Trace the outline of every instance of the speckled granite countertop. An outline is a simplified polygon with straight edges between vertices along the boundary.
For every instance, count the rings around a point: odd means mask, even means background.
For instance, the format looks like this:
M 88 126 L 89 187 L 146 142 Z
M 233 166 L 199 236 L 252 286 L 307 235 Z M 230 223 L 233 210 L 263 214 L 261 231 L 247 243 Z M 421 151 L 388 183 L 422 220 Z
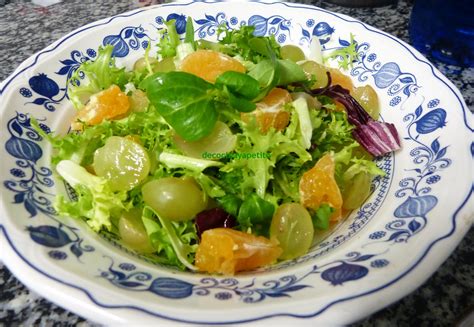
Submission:
M 20 63 L 31 55 L 67 33 L 85 24 L 136 8 L 140 0 L 104 1 L 63 1 L 63 3 L 44 8 L 33 5 L 29 2 L 13 0 L 5 6 L 0 6 L 0 80 L 5 79 Z M 474 309 L 474 229 L 471 228 L 465 238 L 452 255 L 426 283 L 407 297 L 357 324 L 359 326 L 450 326 L 458 323 L 463 315 Z M 88 326 L 93 324 L 80 317 L 53 304 L 26 288 L 0 262 L 0 326 L 19 325 L 62 326 L 75 325 Z M 413 1 L 407 0 L 400 0 L 397 6 L 388 6 L 374 9 L 346 8 L 325 3 L 324 1 L 301 1 L 315 4 L 327 9 L 352 16 L 394 35 L 408 42 L 408 20 Z M 469 107 L 473 110 L 474 90 L 474 69 L 459 70 L 455 68 L 442 66 L 438 64 L 438 68 L 460 89 Z

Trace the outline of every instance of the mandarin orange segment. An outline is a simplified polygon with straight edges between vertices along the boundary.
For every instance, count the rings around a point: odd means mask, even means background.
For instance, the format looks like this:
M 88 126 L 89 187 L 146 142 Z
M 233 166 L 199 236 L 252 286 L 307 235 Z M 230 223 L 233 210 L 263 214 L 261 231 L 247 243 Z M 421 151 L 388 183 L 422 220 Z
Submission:
M 218 273 L 226 275 L 234 275 L 236 272 L 249 270 L 271 264 L 281 255 L 282 250 L 278 245 L 277 241 L 271 240 L 261 236 L 257 236 L 228 228 L 216 228 L 204 232 L 197 250 L 195 260 L 195 264 L 200 271 L 211 273 Z
M 331 216 L 331 222 L 340 219 L 342 215 L 342 204 L 343 202 L 341 193 L 334 177 L 335 167 L 334 159 L 332 155 L 328 153 L 318 160 L 314 167 L 303 174 L 299 184 L 299 190 L 301 202 L 303 206 L 313 209 L 317 209 L 320 205 L 324 203 L 328 204 L 336 210 Z
M 331 77 L 332 82 L 330 83 L 333 85 L 339 85 L 348 90 L 352 94 L 354 91 L 354 86 L 350 77 L 344 74 L 338 69 L 333 68 L 329 68 L 329 70 Z
M 112 85 L 107 89 L 98 93 L 98 94 L 92 96 L 86 106 L 78 112 L 71 126 L 76 130 L 83 128 L 81 122 L 82 122 L 88 125 L 95 125 L 100 124 L 103 120 L 107 120 L 124 116 L 129 111 L 130 103 L 128 96 L 123 92 L 120 89 L 117 85 Z
M 249 115 L 254 115 L 261 132 L 264 134 L 272 127 L 279 131 L 283 130 L 288 125 L 290 118 L 290 113 L 284 109 L 284 105 L 292 101 L 291 95 L 287 90 L 279 88 L 273 88 L 259 103 L 258 101 L 256 110 L 250 113 L 242 113 L 241 117 L 244 122 L 248 122 L 250 117 Z
M 270 107 L 280 107 L 287 103 L 291 102 L 292 100 L 290 93 L 286 89 L 278 88 L 273 88 L 257 105 L 261 106 Z
M 209 82 L 214 83 L 218 76 L 227 71 L 234 71 L 242 73 L 245 73 L 246 69 L 239 61 L 219 52 L 211 50 L 197 50 L 184 58 L 181 64 L 180 69 L 181 71 L 193 74 L 204 79 Z

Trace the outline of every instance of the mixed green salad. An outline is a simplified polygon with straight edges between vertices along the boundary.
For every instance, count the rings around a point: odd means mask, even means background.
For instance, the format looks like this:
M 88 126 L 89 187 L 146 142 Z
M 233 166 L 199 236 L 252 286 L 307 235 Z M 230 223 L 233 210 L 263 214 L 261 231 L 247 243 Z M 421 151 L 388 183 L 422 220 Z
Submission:
M 370 86 L 355 87 L 341 69 L 326 67 L 319 52 L 306 56 L 300 48 L 292 45 L 280 46 L 273 37 L 254 36 L 254 26 L 244 26 L 237 30 L 219 27 L 217 42 L 194 39 L 192 20 L 188 18 L 184 40 L 178 35 L 173 21 L 168 21 L 156 44 L 148 46 L 143 57 L 136 61 L 132 70 L 115 64 L 112 45 L 101 47 L 95 60 L 84 62 L 68 81 L 68 97 L 78 112 L 71 124 L 72 132 L 66 135 L 44 134 L 55 150 L 52 161 L 59 176 L 73 188 L 78 198 L 72 201 L 59 194 L 55 206 L 57 214 L 84 219 L 94 232 L 108 234 L 120 240 L 124 245 L 157 263 L 179 268 L 213 273 L 232 274 L 304 255 L 312 245 L 315 237 L 340 221 L 347 212 L 360 206 L 368 196 L 372 177 L 384 174 L 373 162 L 373 158 L 397 149 L 400 145 L 394 125 L 377 121 L 379 110 L 377 95 Z

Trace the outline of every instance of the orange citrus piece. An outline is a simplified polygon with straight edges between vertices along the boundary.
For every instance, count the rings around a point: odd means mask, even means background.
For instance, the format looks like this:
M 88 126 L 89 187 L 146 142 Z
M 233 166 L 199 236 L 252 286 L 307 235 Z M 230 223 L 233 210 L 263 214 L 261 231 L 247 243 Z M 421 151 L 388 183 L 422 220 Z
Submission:
M 239 271 L 250 270 L 273 263 L 281 255 L 282 250 L 278 245 L 277 241 L 268 239 L 261 236 L 257 236 L 228 228 L 217 228 L 205 231 L 202 235 L 201 241 L 196 252 L 195 264 L 200 271 L 211 273 L 218 273 L 226 275 L 232 275 Z
M 86 106 L 78 112 L 71 126 L 73 130 L 78 130 L 82 129 L 82 123 L 89 125 L 95 125 L 99 124 L 104 120 L 123 117 L 129 111 L 130 103 L 128 96 L 123 92 L 120 89 L 117 85 L 112 85 L 107 89 L 92 96 Z
M 339 85 L 346 89 L 350 92 L 351 95 L 353 95 L 355 88 L 350 77 L 344 74 L 338 69 L 333 68 L 329 68 L 329 71 L 331 75 L 332 85 Z M 345 109 L 344 105 L 337 101 L 335 101 L 336 105 L 336 110 L 339 111 L 345 111 Z
M 218 76 L 227 71 L 233 71 L 245 73 L 246 69 L 239 61 L 219 52 L 211 50 L 198 50 L 184 57 L 179 70 L 193 74 L 204 79 L 209 82 L 214 83 Z
M 354 86 L 350 77 L 344 74 L 338 69 L 333 68 L 329 68 L 329 70 L 331 77 L 332 82 L 330 83 L 333 85 L 339 85 L 348 90 L 352 94 L 354 91 Z
M 328 153 L 318 160 L 314 167 L 304 173 L 300 180 L 299 187 L 300 198 L 302 205 L 309 208 L 316 209 L 322 204 L 324 203 L 328 204 L 336 210 L 331 216 L 331 222 L 340 219 L 342 215 L 342 204 L 343 202 L 341 193 L 334 177 L 335 167 L 334 159 L 332 155 Z
M 272 127 L 279 131 L 283 130 L 288 125 L 290 118 L 290 113 L 284 109 L 284 105 L 292 101 L 291 95 L 287 90 L 280 88 L 273 88 L 261 101 L 256 104 L 257 108 L 251 113 L 242 113 L 241 117 L 243 121 L 248 122 L 249 120 L 249 115 L 254 115 L 261 132 L 264 134 Z

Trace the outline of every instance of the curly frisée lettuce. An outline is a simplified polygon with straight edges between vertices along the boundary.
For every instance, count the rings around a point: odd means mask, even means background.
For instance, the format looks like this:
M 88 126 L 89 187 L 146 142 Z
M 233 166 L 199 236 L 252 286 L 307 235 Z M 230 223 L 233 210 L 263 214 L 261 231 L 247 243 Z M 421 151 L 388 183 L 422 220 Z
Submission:
M 91 228 L 97 232 L 104 228 L 108 230 L 112 228 L 111 216 L 118 215 L 123 210 L 131 207 L 131 203 L 126 203 L 127 197 L 126 192 L 112 192 L 107 180 L 89 173 L 86 169 L 74 162 L 69 160 L 62 160 L 56 166 L 56 171 L 68 184 L 76 190 L 77 201 L 73 202 L 66 201 L 62 196 L 58 197 L 55 207 L 59 215 L 67 215 L 75 217 L 84 217 Z
M 57 173 L 76 192 L 74 201 L 58 195 L 55 205 L 58 214 L 85 220 L 94 232 L 109 234 L 152 262 L 190 271 L 232 273 L 273 263 L 276 255 L 281 260 L 291 258 L 280 253 L 306 253 L 313 242 L 342 218 L 340 213 L 358 208 L 370 194 L 372 178 L 385 174 L 373 160 L 373 156 L 382 155 L 400 146 L 394 125 L 373 120 L 350 91 L 332 83 L 328 67 L 305 58 L 302 50 L 292 46 L 282 49 L 273 37 L 254 36 L 254 26 L 244 26 L 235 31 L 221 25 L 218 29 L 218 41 L 195 40 L 192 19 L 187 17 L 186 34 L 178 34 L 174 21 L 166 22 L 166 28 L 160 30 L 156 44 L 149 44 L 143 57 L 138 59 L 132 69 L 121 68 L 116 64 L 111 45 L 99 48 L 96 60 L 83 62 L 68 81 L 68 96 L 79 114 L 99 107 L 101 111 L 115 110 L 111 104 L 118 97 L 131 105 L 116 115 L 103 114 L 105 118 L 93 124 L 86 124 L 66 135 L 45 134 L 33 119 L 32 124 L 53 146 L 52 161 Z M 352 37 L 347 47 L 333 54 L 334 58 L 346 58 L 341 67 L 351 66 L 355 42 Z M 321 201 L 312 203 L 307 201 L 312 191 L 321 193 Z M 319 77 L 329 84 L 317 89 L 311 87 Z M 330 201 L 329 189 L 334 191 L 341 201 Z M 108 93 L 107 106 L 100 102 L 111 88 L 116 93 Z M 197 62 L 197 71 L 184 69 L 193 62 Z M 217 72 L 212 79 L 198 70 Z M 312 58 L 321 57 L 312 46 Z M 319 67 L 316 75 L 306 67 Z M 332 186 L 325 189 L 322 180 Z
M 115 46 L 109 45 L 99 48 L 97 58 L 93 61 L 89 60 L 81 64 L 79 68 L 72 74 L 68 81 L 68 97 L 76 109 L 82 108 L 87 102 L 91 96 L 101 91 L 106 89 L 112 85 L 124 86 L 127 82 L 128 78 L 125 68 L 119 68 L 115 66 L 115 58 L 111 57 Z

